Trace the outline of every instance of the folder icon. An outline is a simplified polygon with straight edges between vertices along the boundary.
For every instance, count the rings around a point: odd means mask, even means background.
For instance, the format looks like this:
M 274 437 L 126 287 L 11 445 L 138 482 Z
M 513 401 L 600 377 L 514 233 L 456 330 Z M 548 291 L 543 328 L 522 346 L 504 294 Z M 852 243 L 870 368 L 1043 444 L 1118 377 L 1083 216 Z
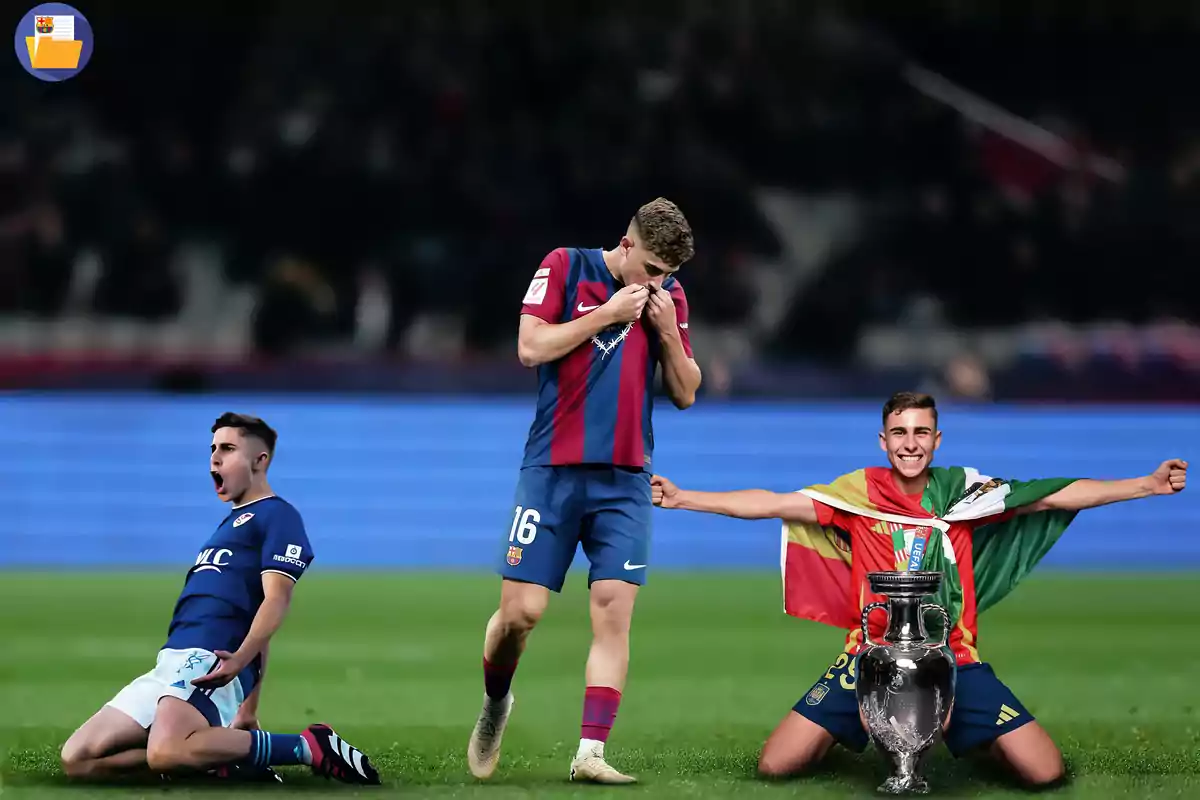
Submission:
M 83 44 L 82 40 L 72 40 L 52 39 L 48 37 L 41 37 L 39 42 L 35 41 L 37 37 L 25 36 L 32 69 L 78 69 Z

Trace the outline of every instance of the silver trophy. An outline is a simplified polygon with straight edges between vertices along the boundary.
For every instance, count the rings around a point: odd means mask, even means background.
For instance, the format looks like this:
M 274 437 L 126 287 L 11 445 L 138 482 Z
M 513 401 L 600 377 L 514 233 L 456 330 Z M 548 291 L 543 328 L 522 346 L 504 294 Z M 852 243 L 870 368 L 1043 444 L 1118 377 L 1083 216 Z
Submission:
M 863 609 L 861 623 L 865 644 L 858 657 L 856 694 L 862 721 L 877 749 L 889 756 L 893 766 L 892 774 L 877 790 L 887 794 L 926 793 L 929 785 L 920 773 L 927 755 L 941 737 L 952 710 L 956 683 L 956 663 L 944 648 L 950 633 L 950 616 L 943 607 L 921 601 L 939 590 L 943 573 L 934 571 L 876 572 L 867 574 L 872 593 L 887 596 L 887 603 L 871 603 Z M 868 630 L 868 614 L 883 607 L 888 611 L 888 623 L 882 642 L 871 642 Z M 944 628 L 940 639 L 930 643 L 924 622 L 925 611 L 936 611 L 942 615 Z

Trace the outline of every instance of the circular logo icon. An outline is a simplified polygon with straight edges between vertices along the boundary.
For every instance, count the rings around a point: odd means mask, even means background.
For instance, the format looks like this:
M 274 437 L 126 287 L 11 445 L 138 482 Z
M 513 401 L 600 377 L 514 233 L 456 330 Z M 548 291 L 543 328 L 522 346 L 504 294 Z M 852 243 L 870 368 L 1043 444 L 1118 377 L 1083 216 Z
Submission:
M 89 22 L 77 9 L 62 3 L 44 3 L 30 10 L 18 24 L 14 39 L 17 58 L 28 73 L 43 81 L 56 82 L 75 77 L 87 64 L 93 52 L 93 33 Z

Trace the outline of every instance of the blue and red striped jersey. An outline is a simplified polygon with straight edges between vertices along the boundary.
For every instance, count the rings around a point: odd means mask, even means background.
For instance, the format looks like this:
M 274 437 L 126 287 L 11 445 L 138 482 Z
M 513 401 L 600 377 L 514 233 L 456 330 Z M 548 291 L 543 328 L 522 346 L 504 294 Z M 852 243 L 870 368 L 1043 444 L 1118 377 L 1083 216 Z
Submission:
M 652 324 L 644 317 L 635 323 L 610 327 L 559 360 L 538 366 L 539 386 L 536 413 L 527 438 L 523 466 L 602 464 L 650 470 L 653 451 L 652 413 L 655 377 L 661 355 L 661 342 Z M 608 270 L 601 249 L 558 248 L 547 255 L 536 272 L 524 298 L 521 314 L 531 314 L 551 324 L 562 324 L 593 312 L 623 286 Z M 673 299 L 683 347 L 688 357 L 692 357 L 688 326 L 688 304 L 681 284 L 671 276 L 661 286 Z

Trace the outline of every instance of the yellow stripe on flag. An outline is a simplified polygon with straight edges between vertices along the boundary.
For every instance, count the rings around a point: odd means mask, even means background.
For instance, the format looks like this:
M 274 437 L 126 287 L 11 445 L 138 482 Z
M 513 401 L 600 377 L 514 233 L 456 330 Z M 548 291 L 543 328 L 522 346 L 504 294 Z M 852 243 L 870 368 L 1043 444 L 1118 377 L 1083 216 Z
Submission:
M 804 546 L 817 552 L 821 557 L 850 563 L 850 555 L 848 543 L 844 543 L 833 528 L 825 528 L 817 524 L 797 523 L 787 523 L 787 542 Z M 867 482 L 865 470 L 859 470 L 839 477 L 830 485 L 816 485 L 809 488 L 851 505 L 869 510 L 875 510 L 875 506 L 867 499 Z
M 849 563 L 850 555 L 847 544 L 839 544 L 841 540 L 834 528 L 825 528 L 817 524 L 797 523 L 788 523 L 787 528 L 787 539 L 789 543 L 803 546 L 814 551 L 823 558 L 839 560 Z
M 839 500 L 849 505 L 868 511 L 878 511 L 878 507 L 869 499 L 867 475 L 863 468 L 836 478 L 833 483 L 826 485 L 812 485 L 809 489 Z

